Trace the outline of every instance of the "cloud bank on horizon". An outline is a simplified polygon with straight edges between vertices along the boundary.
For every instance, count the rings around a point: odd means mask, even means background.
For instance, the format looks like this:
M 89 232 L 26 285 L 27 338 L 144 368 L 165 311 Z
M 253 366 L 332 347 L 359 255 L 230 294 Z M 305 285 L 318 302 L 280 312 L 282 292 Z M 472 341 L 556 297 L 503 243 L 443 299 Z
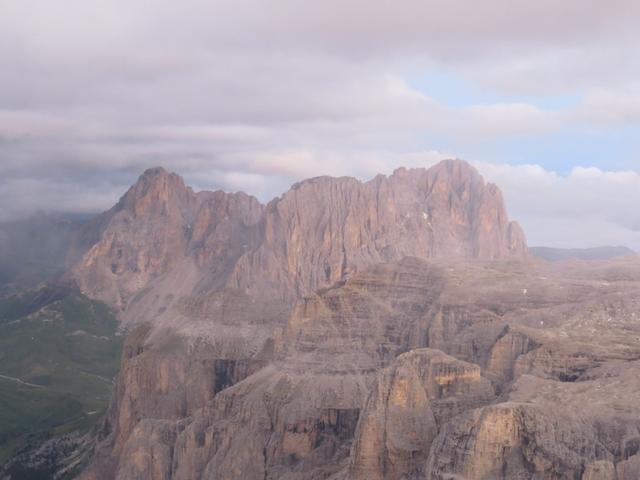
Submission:
M 640 214 L 632 207 L 640 201 L 640 56 L 635 46 L 640 40 L 640 3 L 628 0 L 505 1 L 489 0 L 485 2 L 404 0 L 299 2 L 292 0 L 190 0 L 183 2 L 130 0 L 41 2 L 0 0 L 0 183 L 1 221 L 23 216 L 38 210 L 95 211 L 110 207 L 144 168 L 160 164 L 183 175 L 194 188 L 244 190 L 266 200 L 285 191 L 292 182 L 314 175 L 352 175 L 362 179 L 403 166 L 427 166 L 445 157 L 467 158 L 504 190 L 511 216 L 523 223 L 531 244 L 574 247 L 621 243 L 640 250 Z

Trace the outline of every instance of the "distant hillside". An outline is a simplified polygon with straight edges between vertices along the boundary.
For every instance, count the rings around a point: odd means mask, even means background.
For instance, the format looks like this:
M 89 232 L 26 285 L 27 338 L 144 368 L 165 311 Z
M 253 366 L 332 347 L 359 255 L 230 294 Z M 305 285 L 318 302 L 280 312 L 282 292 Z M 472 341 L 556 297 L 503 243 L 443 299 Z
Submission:
M 7 473 L 12 478 L 52 478 L 56 460 L 50 453 L 40 458 L 29 451 L 50 439 L 64 435 L 79 435 L 88 431 L 101 417 L 107 406 L 112 391 L 112 380 L 118 370 L 123 337 L 116 334 L 118 324 L 111 310 L 104 304 L 88 299 L 71 286 L 50 284 L 34 290 L 23 290 L 10 296 L 0 297 L 0 479 Z M 19 458 L 7 463 L 16 453 L 23 452 L 27 461 Z
M 585 260 L 604 260 L 632 255 L 636 255 L 636 252 L 627 247 L 621 246 L 603 246 L 599 247 L 580 249 L 567 249 L 547 247 L 530 247 L 530 252 L 536 257 L 549 261 L 560 261 L 572 259 Z

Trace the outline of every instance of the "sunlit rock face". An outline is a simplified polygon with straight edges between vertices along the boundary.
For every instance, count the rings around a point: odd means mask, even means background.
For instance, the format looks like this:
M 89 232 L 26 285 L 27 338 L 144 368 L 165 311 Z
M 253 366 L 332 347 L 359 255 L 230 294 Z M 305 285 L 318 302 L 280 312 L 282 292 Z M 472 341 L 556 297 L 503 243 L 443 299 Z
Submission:
M 77 239 L 72 257 L 78 260 L 74 268 L 74 275 L 81 287 L 93 296 L 125 309 L 154 281 L 164 276 L 181 278 L 189 289 L 212 291 L 230 287 L 271 295 L 288 302 L 348 277 L 351 273 L 378 262 L 399 260 L 406 256 L 422 258 L 521 258 L 527 255 L 526 241 L 518 225 L 509 221 L 500 191 L 493 185 L 487 184 L 471 166 L 461 161 L 445 161 L 429 169 L 399 170 L 389 177 L 379 176 L 364 184 L 353 178 L 318 177 L 296 184 L 282 196 L 265 205 L 244 193 L 194 192 L 176 175 L 159 168 L 148 170 L 114 207 L 86 226 Z
M 167 172 L 161 168 L 147 170 L 116 205 L 86 226 L 76 240 L 72 256 L 79 259 L 72 270 L 81 288 L 96 297 L 125 309 L 135 296 L 149 286 L 152 281 L 164 275 L 183 278 L 192 290 L 199 281 L 213 280 L 212 287 L 220 287 L 237 260 L 252 243 L 252 238 L 265 208 L 255 199 L 243 193 L 206 192 L 194 193 L 179 176 Z M 190 266 L 194 270 L 206 266 L 207 272 L 188 275 Z
M 578 383 L 543 380 L 532 376 L 523 376 L 513 387 L 507 401 L 470 411 L 452 420 L 439 434 L 433 445 L 427 465 L 427 478 L 432 479 L 461 477 L 476 480 L 499 478 L 553 479 L 557 478 L 600 479 L 629 479 L 630 466 L 637 462 L 637 442 L 640 424 L 639 408 L 621 396 L 638 390 L 639 385 L 633 367 L 620 372 L 618 379 L 602 378 Z M 625 382 L 624 387 L 617 387 L 621 382 Z
M 494 399 L 494 390 L 489 381 L 481 376 L 480 366 L 455 359 L 438 350 L 426 349 L 417 349 L 399 356 L 390 366 L 379 373 L 363 409 L 352 449 L 349 479 L 389 479 L 418 478 L 424 475 L 425 464 L 431 445 L 437 434 L 439 425 L 445 424 L 452 418 L 465 411 L 488 403 Z

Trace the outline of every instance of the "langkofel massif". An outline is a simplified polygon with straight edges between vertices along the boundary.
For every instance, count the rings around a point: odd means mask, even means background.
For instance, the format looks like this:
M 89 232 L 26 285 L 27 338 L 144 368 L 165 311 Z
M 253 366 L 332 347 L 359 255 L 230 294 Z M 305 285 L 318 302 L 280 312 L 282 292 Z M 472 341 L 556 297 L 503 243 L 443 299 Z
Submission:
M 521 227 L 508 219 L 501 192 L 463 161 L 451 160 L 427 169 L 399 170 L 364 183 L 352 178 L 317 177 L 299 183 L 266 205 L 245 193 L 194 192 L 176 175 L 159 168 L 148 170 L 114 207 L 83 226 L 70 247 L 68 277 L 87 296 L 116 308 L 126 338 L 121 366 L 108 413 L 97 429 L 84 440 L 87 453 L 81 479 L 223 480 L 518 479 L 637 480 L 640 470 L 640 300 L 640 262 L 632 258 L 605 261 L 549 263 L 530 257 Z

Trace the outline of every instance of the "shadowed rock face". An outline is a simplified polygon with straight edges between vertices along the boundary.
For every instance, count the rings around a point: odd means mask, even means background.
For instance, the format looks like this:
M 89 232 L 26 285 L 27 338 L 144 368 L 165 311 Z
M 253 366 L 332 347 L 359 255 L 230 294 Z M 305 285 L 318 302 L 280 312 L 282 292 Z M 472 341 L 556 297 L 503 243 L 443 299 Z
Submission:
M 193 193 L 178 177 L 159 170 L 148 171 L 115 207 L 86 228 L 77 242 L 75 275 L 84 290 L 123 308 L 122 319 L 130 332 L 110 411 L 97 437 L 94 456 L 83 477 L 97 479 L 387 479 L 627 479 L 638 471 L 640 443 L 637 427 L 637 376 L 640 357 L 640 262 L 548 264 L 531 260 L 517 225 L 508 222 L 499 190 L 485 183 L 466 163 L 451 161 L 427 170 L 402 170 L 363 184 L 350 178 L 306 180 L 266 206 L 243 194 Z M 596 398 L 593 408 L 580 407 Z

